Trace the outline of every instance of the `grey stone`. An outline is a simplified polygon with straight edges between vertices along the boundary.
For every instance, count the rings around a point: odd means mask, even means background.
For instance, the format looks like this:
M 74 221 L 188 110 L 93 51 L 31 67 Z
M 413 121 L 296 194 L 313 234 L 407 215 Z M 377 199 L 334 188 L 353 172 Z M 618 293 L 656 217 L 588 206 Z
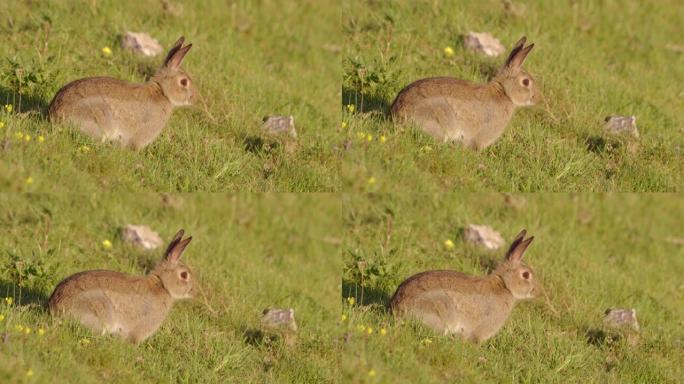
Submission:
M 624 135 L 628 134 L 636 138 L 640 136 L 636 124 L 636 116 L 609 116 L 605 118 L 604 131 L 610 134 Z
M 297 327 L 294 315 L 294 311 L 292 308 L 284 309 L 271 308 L 264 310 L 261 323 L 264 328 L 277 330 L 280 329 L 292 331 L 297 331 Z
M 469 32 L 464 37 L 464 46 L 467 48 L 484 55 L 494 57 L 501 55 L 505 51 L 505 47 L 501 43 L 501 42 L 490 34 L 485 32 Z
M 294 116 L 284 116 L 274 115 L 272 116 L 267 116 L 263 118 L 263 128 L 268 134 L 275 135 L 284 135 L 286 134 L 293 138 L 297 138 L 296 130 L 294 124 Z
M 132 32 L 128 31 L 122 36 L 121 43 L 122 48 L 130 50 L 137 54 L 149 57 L 152 57 L 158 55 L 163 52 L 163 48 L 157 40 L 153 38 L 148 34 L 143 32 Z
M 464 236 L 465 240 L 476 245 L 484 247 L 491 250 L 499 249 L 500 247 L 504 245 L 504 239 L 500 234 L 490 227 L 485 225 L 481 225 L 469 224 L 464 230 Z
M 163 242 L 159 235 L 147 226 L 143 225 L 134 225 L 128 224 L 121 229 L 123 240 L 148 250 L 156 249 L 163 244 Z
M 614 328 L 627 328 L 631 329 L 635 331 L 639 331 L 639 325 L 636 316 L 636 309 L 624 309 L 614 308 L 607 310 L 603 321 L 605 325 Z

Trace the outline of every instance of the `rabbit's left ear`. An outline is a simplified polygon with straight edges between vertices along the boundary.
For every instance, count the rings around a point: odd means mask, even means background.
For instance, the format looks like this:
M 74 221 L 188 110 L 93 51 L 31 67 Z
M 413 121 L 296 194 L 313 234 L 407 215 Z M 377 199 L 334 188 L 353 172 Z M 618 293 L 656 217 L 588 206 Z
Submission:
M 181 228 L 176 234 L 166 250 L 164 258 L 168 261 L 175 263 L 179 260 L 184 250 L 193 238 L 189 237 L 184 240 L 182 238 L 184 232 Z
M 516 263 L 521 261 L 525 251 L 532 241 L 533 241 L 534 237 L 531 237 L 523 241 L 525 234 L 526 236 L 526 231 L 522 230 L 515 239 L 512 243 L 506 255 L 506 259 Z
M 193 44 L 189 44 L 183 48 L 184 37 L 180 37 L 173 46 L 170 50 L 165 60 L 163 65 L 168 68 L 173 69 L 179 68 L 181 63 L 185 56 L 191 48 Z
M 525 48 L 524 45 L 527 38 L 523 37 L 516 44 L 509 55 L 505 64 L 505 68 L 506 67 L 513 70 L 520 70 L 527 56 L 533 48 L 535 44 L 531 44 Z

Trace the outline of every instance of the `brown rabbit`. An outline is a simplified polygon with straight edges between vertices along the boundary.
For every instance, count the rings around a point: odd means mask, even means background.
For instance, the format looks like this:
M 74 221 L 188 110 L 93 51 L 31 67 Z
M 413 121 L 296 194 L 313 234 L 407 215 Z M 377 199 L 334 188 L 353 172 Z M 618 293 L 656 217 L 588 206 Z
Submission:
M 180 68 L 181 62 L 192 46 L 192 44 L 183 47 L 184 38 L 182 36 L 170 50 L 163 64 L 149 81 L 140 85 L 108 77 L 96 77 L 80 79 L 67 84 L 57 92 L 49 107 L 49 117 L 54 123 L 65 122 L 73 124 L 85 134 L 98 141 L 114 141 L 124 147 L 139 150 L 150 144 L 160 133 L 169 119 L 174 107 L 192 105 L 196 97 L 196 91 L 190 76 Z
M 104 334 L 110 333 L 118 335 L 133 343 L 140 343 L 154 333 L 166 318 L 174 301 L 192 297 L 194 289 L 194 282 L 189 268 L 179 260 L 185 248 L 190 243 L 192 236 L 182 240 L 184 231 L 180 229 L 171 242 L 163 258 L 148 275 L 136 277 L 113 271 L 95 270 L 77 273 L 65 279 L 57 285 L 48 302 L 48 308 L 53 316 L 67 315 L 77 320 L 95 333 Z
M 524 239 L 526 231 L 522 230 L 512 243 L 504 261 L 490 274 L 484 277 L 469 276 L 459 272 L 446 270 L 429 271 L 417 274 L 404 281 L 398 288 L 391 300 L 390 307 L 394 316 L 412 318 L 420 321 L 430 328 L 442 334 L 455 334 L 467 340 L 480 343 L 494 336 L 504 324 L 516 303 L 521 300 L 533 298 L 539 289 L 531 268 L 522 261 L 523 254 L 534 238 Z
M 517 107 L 535 105 L 539 96 L 533 77 L 522 69 L 522 64 L 535 44 L 524 47 L 526 38 L 522 37 L 516 44 L 505 63 L 496 76 L 488 84 L 475 84 L 459 79 L 446 77 L 428 78 L 416 81 L 400 91 L 391 108 L 391 115 L 396 122 L 411 122 L 436 139 L 443 142 L 460 142 L 469 148 L 482 149 L 494 143 L 503 133 Z

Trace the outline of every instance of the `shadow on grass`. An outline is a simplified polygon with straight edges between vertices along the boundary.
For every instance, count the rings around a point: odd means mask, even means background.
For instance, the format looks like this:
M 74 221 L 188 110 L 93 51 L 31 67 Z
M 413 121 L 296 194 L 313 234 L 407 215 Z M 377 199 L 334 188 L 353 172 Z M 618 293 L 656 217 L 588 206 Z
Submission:
M 247 136 L 243 141 L 243 146 L 246 151 L 254 154 L 265 153 L 271 153 L 277 151 L 281 147 L 281 143 L 274 139 L 272 140 L 265 139 L 255 135 Z
M 263 331 L 257 328 L 247 328 L 243 330 L 243 338 L 245 343 L 254 346 L 258 346 L 264 344 L 269 344 L 273 341 L 270 335 L 266 335 Z
M 262 347 L 262 346 L 271 348 L 283 345 L 290 348 L 296 344 L 297 338 L 295 334 L 282 331 L 281 332 L 271 331 L 273 332 L 266 331 L 256 328 L 244 328 L 242 331 L 243 341 L 247 344 L 254 347 Z
M 342 105 L 345 106 L 351 104 L 355 106 L 356 111 L 366 113 L 375 113 L 380 115 L 387 119 L 390 119 L 390 105 L 387 99 L 377 95 L 373 95 L 361 92 L 357 90 L 344 86 L 342 93 Z
M 612 345 L 619 342 L 621 338 L 621 335 L 614 333 L 610 333 L 598 328 L 589 328 L 585 333 L 586 342 L 591 345 L 598 347 L 606 345 Z
M 603 137 L 594 135 L 596 136 L 590 136 L 585 140 L 585 144 L 588 151 L 598 154 L 603 153 L 606 148 L 607 141 Z
M 372 287 L 364 287 L 354 281 L 343 279 L 342 286 L 342 294 L 343 298 L 353 297 L 359 305 L 376 305 L 382 308 L 384 312 L 389 312 L 389 303 L 391 298 L 389 294 L 383 290 Z
M 492 80 L 498 73 L 501 65 L 491 62 L 480 62 L 477 66 L 478 71 L 488 82 Z
M 47 304 L 48 298 L 43 292 L 28 288 L 18 286 L 17 284 L 11 281 L 2 280 L 0 283 L 0 297 L 4 298 L 9 296 L 13 298 L 14 305 L 26 305 L 35 306 L 45 309 Z
M 2 86 L 0 86 L 0 104 L 12 104 L 16 113 L 31 113 L 38 114 L 46 118 L 47 114 L 48 102 L 42 98 L 32 95 L 26 95 L 20 94 L 13 89 Z

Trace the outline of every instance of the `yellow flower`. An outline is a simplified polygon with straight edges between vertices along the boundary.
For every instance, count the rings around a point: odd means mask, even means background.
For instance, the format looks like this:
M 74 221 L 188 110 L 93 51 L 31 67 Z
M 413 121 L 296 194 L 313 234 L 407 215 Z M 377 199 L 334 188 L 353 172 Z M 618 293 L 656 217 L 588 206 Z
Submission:
M 90 148 L 86 145 L 82 145 L 84 146 L 79 147 L 79 152 L 84 153 L 85 153 L 89 152 Z
M 22 140 L 24 135 L 23 134 L 22 132 L 18 131 L 15 133 L 15 137 L 19 140 Z
M 4 108 L 7 113 L 12 113 L 13 109 L 13 105 L 11 104 L 8 104 L 4 105 Z
M 444 246 L 449 250 L 453 249 L 454 248 L 454 244 L 452 240 L 448 239 L 444 241 Z
M 350 113 L 354 113 L 355 111 L 355 105 L 353 104 L 348 104 L 346 107 L 347 111 Z
M 112 55 L 112 51 L 110 47 L 106 46 L 102 48 L 102 54 L 107 57 Z
M 361 332 L 363 332 L 365 330 L 365 326 L 363 325 L 357 325 L 357 330 Z
M 424 146 L 420 149 L 421 152 L 426 153 L 431 151 L 433 149 L 428 145 Z
M 112 248 L 112 244 L 110 240 L 106 239 L 102 241 L 102 244 L 103 248 L 107 249 L 111 249 Z
M 352 306 L 355 304 L 355 298 L 353 297 L 348 297 L 346 300 L 349 305 Z
M 366 330 L 367 334 L 371 335 L 373 333 L 373 329 L 370 327 L 369 326 Z
M 43 336 L 45 334 L 45 330 L 43 328 L 39 328 L 37 332 L 37 333 L 39 336 Z
M 368 376 L 371 377 L 371 378 L 376 376 L 376 371 L 373 369 L 372 369 L 368 371 Z
M 29 142 L 29 140 L 30 142 L 32 138 L 31 135 L 27 134 L 24 137 L 25 141 Z
M 385 328 L 381 328 L 380 331 L 380 335 L 385 336 L 387 334 L 387 330 Z
M 428 345 L 432 343 L 432 340 L 428 338 L 426 338 L 420 341 L 421 345 L 427 346 Z
M 341 124 L 341 128 L 343 128 L 343 129 L 347 127 L 347 123 L 343 121 Z M 1 126 L 0 126 L 1 129 L 3 127 Z
M 34 373 L 32 369 L 28 369 L 26 372 L 26 377 L 31 377 L 35 374 Z
M 368 182 L 368 185 L 374 185 L 376 182 L 376 178 L 374 177 L 370 177 L 367 182 Z
M 26 327 L 24 330 L 24 333 L 28 335 L 28 333 L 29 335 L 32 331 L 30 327 Z
M 448 46 L 446 47 L 445 47 L 443 51 L 445 56 L 449 58 L 454 56 L 454 50 L 452 47 Z
M 362 141 L 365 138 L 366 134 L 362 132 L 358 132 L 357 134 L 357 138 L 361 139 Z
M 45 140 L 44 136 L 40 135 L 37 138 L 38 142 L 43 143 Z
M 23 332 L 24 327 L 21 325 L 17 324 L 16 326 L 15 324 L 15 330 L 18 332 Z
M 2 322 L 5 318 L 5 316 L 1 314 L 0 315 L 0 322 Z
M 88 345 L 90 342 L 91 341 L 87 338 L 81 338 L 83 339 L 79 340 L 79 344 L 82 345 Z
M 369 142 L 373 141 L 373 136 L 370 134 L 368 134 L 366 138 L 367 141 Z
M 4 128 L 5 124 L 4 122 L 0 121 L 0 129 Z
M 381 143 L 385 143 L 387 139 L 386 136 L 382 135 L 381 135 L 379 139 Z
M 33 184 L 34 180 L 30 175 L 29 177 L 27 177 L 25 181 L 26 185 L 30 185 Z
M 341 317 L 341 322 L 342 322 L 346 321 L 347 317 L 345 314 L 342 314 Z M 1 322 L 1 318 L 0 320 Z
M 12 305 L 13 301 L 13 298 L 11 297 L 5 297 L 4 300 L 7 305 Z

